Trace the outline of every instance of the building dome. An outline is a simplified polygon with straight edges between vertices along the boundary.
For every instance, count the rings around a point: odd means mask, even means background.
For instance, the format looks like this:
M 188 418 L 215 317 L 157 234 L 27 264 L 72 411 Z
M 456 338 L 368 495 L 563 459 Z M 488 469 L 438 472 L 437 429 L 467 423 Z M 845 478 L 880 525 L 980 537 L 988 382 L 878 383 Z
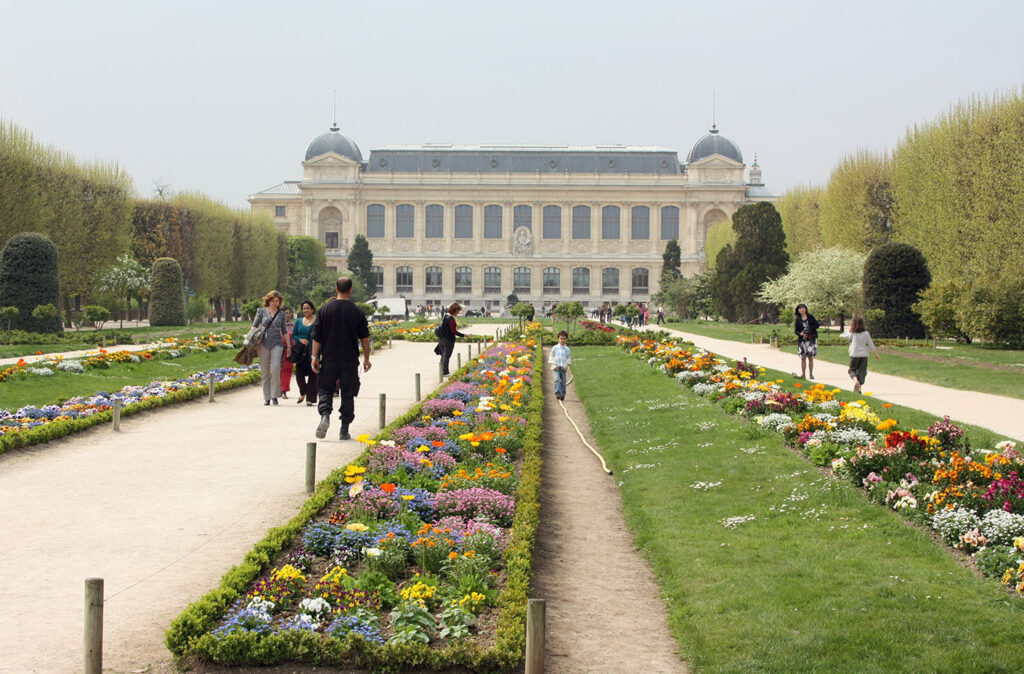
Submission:
M 742 154 L 738 146 L 731 140 L 719 134 L 718 129 L 713 125 L 709 132 L 702 137 L 694 144 L 687 157 L 687 163 L 691 163 L 712 155 L 718 154 L 743 164 Z
M 329 152 L 333 152 L 357 162 L 362 162 L 362 155 L 357 145 L 339 132 L 339 129 L 336 124 L 331 127 L 329 132 L 322 134 L 312 141 L 306 152 L 305 159 L 309 160 L 315 157 Z

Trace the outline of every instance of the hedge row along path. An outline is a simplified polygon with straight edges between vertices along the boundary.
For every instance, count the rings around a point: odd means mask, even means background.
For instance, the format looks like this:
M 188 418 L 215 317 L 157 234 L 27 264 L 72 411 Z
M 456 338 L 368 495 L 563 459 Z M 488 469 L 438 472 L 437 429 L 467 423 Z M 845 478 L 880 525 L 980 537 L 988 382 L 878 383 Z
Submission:
M 115 672 L 171 672 L 171 657 L 163 643 L 165 629 L 186 606 L 216 586 L 224 572 L 237 563 L 270 528 L 286 523 L 304 503 L 305 444 L 315 440 L 316 409 L 294 403 L 298 394 L 293 383 L 291 396 L 276 407 L 264 407 L 259 385 L 219 395 L 212 405 L 205 398 L 124 418 L 118 434 L 105 425 L 43 445 L 15 450 L 0 456 L 0 539 L 5 547 L 0 559 L 0 595 L 5 601 L 0 616 L 0 672 L 69 672 L 82 670 L 84 579 L 91 577 L 105 578 L 104 669 Z M 387 421 L 404 413 L 415 402 L 414 374 L 420 371 L 423 396 L 437 386 L 437 362 L 432 343 L 394 342 L 393 347 L 374 353 L 372 370 L 364 375 L 351 435 L 378 432 L 378 393 L 387 393 Z M 326 439 L 318 442 L 317 479 L 358 456 L 365 447 L 355 441 L 339 442 L 336 413 Z M 479 331 L 494 330 L 495 325 L 481 325 Z M 465 360 L 466 346 L 457 344 Z
M 862 389 L 872 393 L 871 397 L 935 414 L 937 419 L 947 415 L 955 420 L 987 428 L 1018 441 L 1024 441 L 1024 401 L 990 394 L 952 389 L 871 371 L 875 358 L 869 358 L 867 381 Z M 776 370 L 800 373 L 800 363 L 795 346 L 779 349 L 763 344 L 748 344 L 712 338 L 674 330 L 667 330 L 675 337 L 689 341 L 720 356 L 733 359 L 746 359 L 752 363 Z M 814 363 L 815 381 L 830 387 L 852 390 L 852 383 L 846 366 L 816 359 Z M 658 326 L 648 326 L 648 330 L 655 330 Z M 886 358 L 884 350 L 880 357 Z

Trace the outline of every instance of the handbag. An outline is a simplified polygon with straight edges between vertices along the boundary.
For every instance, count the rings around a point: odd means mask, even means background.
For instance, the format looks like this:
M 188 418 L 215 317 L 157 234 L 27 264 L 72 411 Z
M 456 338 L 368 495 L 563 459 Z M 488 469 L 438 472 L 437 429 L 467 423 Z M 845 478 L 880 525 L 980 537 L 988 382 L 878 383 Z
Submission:
M 254 344 L 247 344 L 242 346 L 238 353 L 234 357 L 234 361 L 239 364 L 245 366 L 251 365 L 254 359 L 256 349 Z
M 306 353 L 307 345 L 297 341 L 292 348 L 288 356 L 288 360 L 294 364 L 297 364 L 307 357 Z

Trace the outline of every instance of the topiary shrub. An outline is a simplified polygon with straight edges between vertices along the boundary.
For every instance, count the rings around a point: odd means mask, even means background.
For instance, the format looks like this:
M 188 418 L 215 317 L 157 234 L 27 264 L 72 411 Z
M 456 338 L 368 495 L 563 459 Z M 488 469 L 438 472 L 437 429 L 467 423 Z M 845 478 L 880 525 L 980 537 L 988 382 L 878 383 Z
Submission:
M 865 303 L 867 310 L 880 310 L 885 313 L 871 322 L 870 331 L 874 337 L 900 337 L 921 338 L 925 337 L 925 328 L 918 315 L 912 308 L 919 298 L 919 292 L 929 287 L 932 278 L 923 254 L 915 247 L 901 243 L 887 243 L 873 249 L 865 261 L 863 284 Z
M 57 312 L 34 312 L 40 305 L 51 305 L 55 307 L 60 306 L 60 291 L 58 277 L 58 252 L 54 243 L 47 237 L 38 233 L 19 233 L 10 238 L 0 256 L 0 291 L 6 302 L 18 309 L 17 314 L 10 317 L 10 328 L 42 333 L 62 333 L 63 327 Z
M 150 325 L 155 326 L 177 326 L 186 325 L 185 305 L 182 272 L 179 263 L 174 258 L 159 258 L 154 261 L 151 272 L 152 276 L 150 315 Z

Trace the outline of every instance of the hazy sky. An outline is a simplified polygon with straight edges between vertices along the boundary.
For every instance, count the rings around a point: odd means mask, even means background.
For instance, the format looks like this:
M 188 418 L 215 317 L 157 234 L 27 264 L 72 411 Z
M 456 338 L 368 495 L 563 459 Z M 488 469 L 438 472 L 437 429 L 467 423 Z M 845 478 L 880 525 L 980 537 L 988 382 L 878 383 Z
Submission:
M 739 145 L 749 166 L 756 153 L 768 187 L 779 194 L 798 184 L 823 183 L 839 157 L 854 150 L 893 148 L 909 125 L 932 120 L 961 99 L 1020 89 L 1024 79 L 1024 4 L 1017 0 L 810 2 L 575 1 L 451 2 L 206 0 L 202 2 L 0 0 L 0 117 L 32 132 L 37 140 L 87 160 L 115 161 L 133 177 L 140 195 L 150 196 L 157 180 L 179 190 L 199 190 L 234 207 L 247 207 L 246 196 L 288 179 L 299 179 L 306 146 L 332 124 L 334 88 L 341 130 L 364 151 L 385 145 L 428 142 L 483 143 L 643 144 L 674 148 L 682 158 L 712 123 L 712 92 L 717 92 L 717 126 Z

